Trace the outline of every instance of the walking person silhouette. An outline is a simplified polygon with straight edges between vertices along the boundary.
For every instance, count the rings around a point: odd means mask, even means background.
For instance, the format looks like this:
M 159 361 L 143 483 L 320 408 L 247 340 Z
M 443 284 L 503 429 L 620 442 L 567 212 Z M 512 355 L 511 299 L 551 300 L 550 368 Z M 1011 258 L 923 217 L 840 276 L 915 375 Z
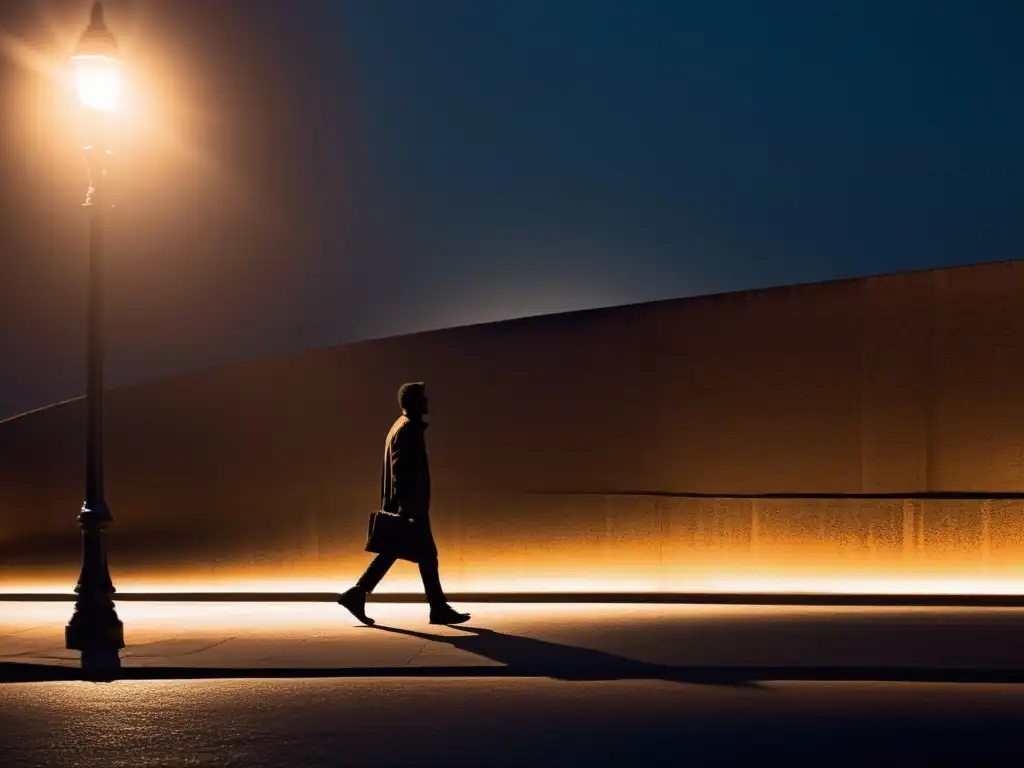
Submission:
M 470 619 L 470 614 L 457 612 L 449 604 L 442 588 L 439 575 L 438 551 L 432 533 L 429 514 L 430 498 L 430 477 L 424 433 L 428 425 L 424 418 L 429 409 L 424 382 L 409 382 L 402 385 L 397 394 L 402 413 L 392 426 L 386 437 L 381 484 L 381 510 L 397 513 L 407 519 L 414 528 L 413 536 L 419 569 L 430 610 L 430 623 L 450 625 L 464 623 Z M 339 596 L 338 603 L 347 609 L 362 623 L 371 625 L 375 622 L 365 612 L 366 599 L 398 559 L 396 554 L 381 552 L 373 560 L 355 585 Z

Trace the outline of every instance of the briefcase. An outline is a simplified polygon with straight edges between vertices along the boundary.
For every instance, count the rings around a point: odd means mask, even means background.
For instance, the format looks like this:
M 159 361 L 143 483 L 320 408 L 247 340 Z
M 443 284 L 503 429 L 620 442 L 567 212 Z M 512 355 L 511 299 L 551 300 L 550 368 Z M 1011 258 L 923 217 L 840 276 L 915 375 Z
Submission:
M 421 524 L 399 514 L 383 510 L 377 510 L 369 514 L 368 534 L 365 549 L 369 552 L 388 555 L 415 563 L 419 562 L 422 550 L 421 541 Z

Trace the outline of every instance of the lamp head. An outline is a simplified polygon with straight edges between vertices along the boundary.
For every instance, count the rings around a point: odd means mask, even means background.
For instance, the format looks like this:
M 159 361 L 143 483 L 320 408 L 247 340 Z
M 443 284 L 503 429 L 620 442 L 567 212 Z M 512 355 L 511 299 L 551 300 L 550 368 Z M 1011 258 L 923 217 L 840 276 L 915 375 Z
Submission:
M 97 0 L 92 7 L 90 24 L 81 36 L 71 58 L 74 71 L 74 77 L 80 103 L 85 107 L 102 112 L 115 112 L 119 104 L 122 84 L 122 65 L 117 41 L 105 24 L 102 3 Z

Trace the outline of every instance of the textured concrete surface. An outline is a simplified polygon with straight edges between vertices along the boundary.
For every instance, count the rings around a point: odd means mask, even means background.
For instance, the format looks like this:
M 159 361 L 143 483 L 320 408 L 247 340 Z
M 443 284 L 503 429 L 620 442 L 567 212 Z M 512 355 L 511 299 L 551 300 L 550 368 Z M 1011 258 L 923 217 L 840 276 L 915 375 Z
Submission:
M 435 527 L 451 589 L 574 589 L 570 582 L 595 581 L 636 589 L 716 589 L 715 582 L 743 580 L 755 589 L 817 588 L 826 580 L 932 582 L 946 578 L 985 592 L 979 582 L 1011 579 L 1024 594 L 1024 404 L 1020 350 L 1024 337 L 1024 260 L 625 307 L 393 338 L 238 364 L 110 393 L 106 415 L 108 501 L 116 519 L 111 529 L 111 566 L 120 588 L 194 580 L 207 587 L 230 581 L 346 580 L 363 568 L 366 515 L 378 502 L 380 446 L 396 410 L 395 391 L 403 380 L 424 378 L 431 387 L 433 418 L 428 440 L 436 495 Z M 31 579 L 73 584 L 78 558 L 74 517 L 81 504 L 84 404 L 78 400 L 0 424 L 0 588 Z M 920 492 L 1018 493 L 1017 499 L 839 499 L 843 494 Z M 723 494 L 828 494 L 824 499 L 736 499 Z M 692 491 L 714 498 L 674 498 Z
M 446 589 L 453 592 L 784 591 L 893 593 L 1024 593 L 1024 500 L 965 498 L 906 499 L 808 498 L 729 499 L 715 498 L 661 498 L 647 495 L 468 493 L 439 490 L 432 515 Z M 328 591 L 353 580 L 365 567 L 366 510 L 375 504 L 373 498 L 334 506 L 316 501 L 302 512 L 291 509 L 240 518 L 241 510 L 228 503 L 199 524 L 187 515 L 162 523 L 160 532 L 145 536 L 145 507 L 116 508 L 108 543 L 111 572 L 119 591 Z M 74 519 L 79 504 L 69 497 L 58 535 L 26 542 L 0 528 L 0 591 L 68 590 L 78 576 L 80 545 Z M 381 585 L 382 591 L 419 589 L 416 568 L 401 562 Z

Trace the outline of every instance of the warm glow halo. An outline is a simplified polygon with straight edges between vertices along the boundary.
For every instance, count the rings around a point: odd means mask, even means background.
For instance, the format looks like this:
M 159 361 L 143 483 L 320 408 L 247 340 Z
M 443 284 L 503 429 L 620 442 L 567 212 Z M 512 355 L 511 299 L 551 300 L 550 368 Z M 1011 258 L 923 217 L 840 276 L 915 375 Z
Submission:
M 117 28 L 123 54 L 115 60 L 122 62 L 118 83 L 116 132 L 119 154 L 129 153 L 137 164 L 136 177 L 150 173 L 154 161 L 188 170 L 190 177 L 200 179 L 207 188 L 215 188 L 224 196 L 250 201 L 256 198 L 189 134 L 188 126 L 206 118 L 187 97 L 189 89 L 180 87 L 182 75 L 170 67 L 165 46 L 161 48 L 159 31 L 152 7 L 143 4 L 133 12 L 131 20 L 118 20 Z M 11 94 L 17 101 L 21 120 L 45 130 L 44 124 L 57 127 L 65 133 L 50 139 L 54 145 L 63 142 L 72 147 L 79 139 L 81 108 L 72 116 L 70 108 L 81 103 L 73 51 L 81 31 L 79 14 L 71 16 L 67 7 L 59 8 L 40 5 L 41 31 L 48 39 L 44 44 L 0 29 L 0 56 L 30 78 L 25 78 L 20 92 Z M 48 88 L 56 98 L 52 107 L 44 107 L 45 101 L 37 97 Z

